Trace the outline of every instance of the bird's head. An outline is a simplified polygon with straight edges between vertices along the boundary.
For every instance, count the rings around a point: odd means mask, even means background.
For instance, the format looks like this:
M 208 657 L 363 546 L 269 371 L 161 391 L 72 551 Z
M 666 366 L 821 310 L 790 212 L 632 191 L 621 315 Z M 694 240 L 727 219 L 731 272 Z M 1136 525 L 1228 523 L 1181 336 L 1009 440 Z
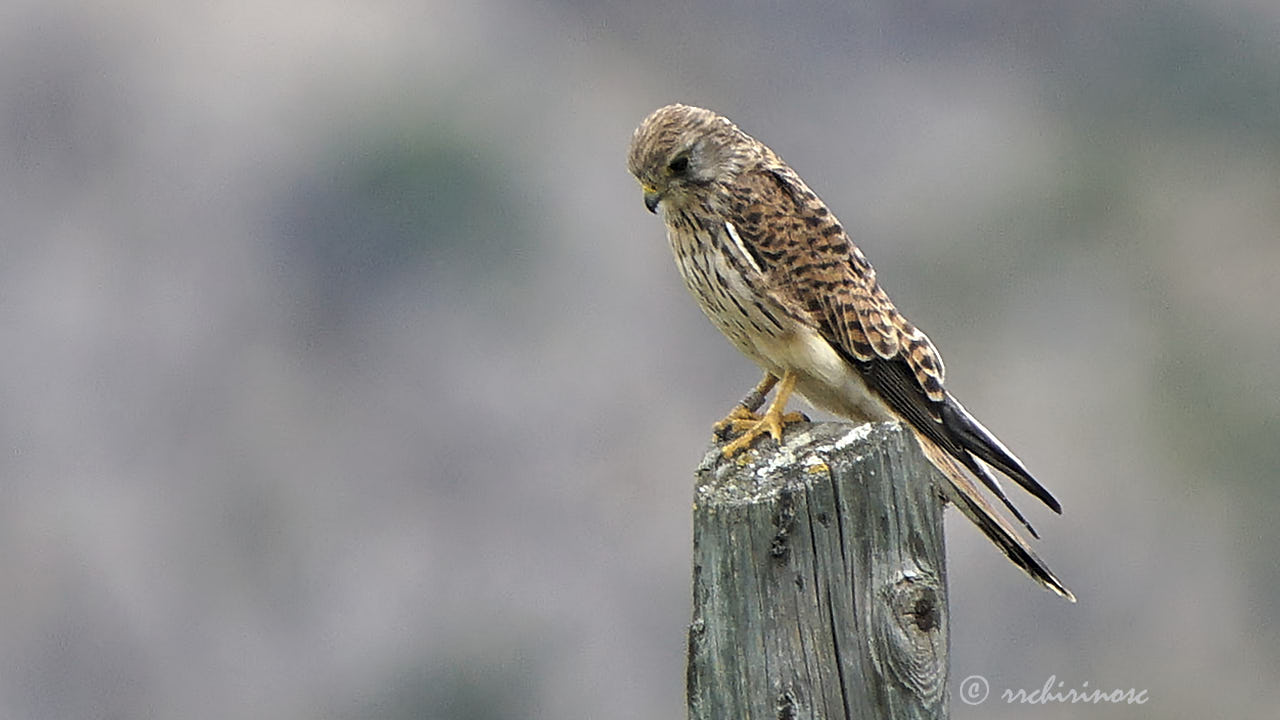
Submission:
M 634 133 L 628 155 L 628 169 L 642 186 L 646 208 L 656 213 L 660 202 L 666 210 L 687 206 L 695 193 L 706 193 L 711 186 L 729 184 L 758 154 L 757 143 L 723 116 L 703 108 L 674 104 L 656 110 L 644 120 Z

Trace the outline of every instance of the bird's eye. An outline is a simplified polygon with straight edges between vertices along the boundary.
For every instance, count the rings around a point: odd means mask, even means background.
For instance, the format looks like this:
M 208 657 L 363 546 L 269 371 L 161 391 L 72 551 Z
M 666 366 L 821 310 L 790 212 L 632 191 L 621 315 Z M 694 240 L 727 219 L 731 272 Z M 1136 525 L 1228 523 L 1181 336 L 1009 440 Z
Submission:
M 688 170 L 689 164 L 689 157 L 686 155 L 681 155 L 672 160 L 667 166 L 669 171 L 674 175 L 679 175 L 683 174 Z

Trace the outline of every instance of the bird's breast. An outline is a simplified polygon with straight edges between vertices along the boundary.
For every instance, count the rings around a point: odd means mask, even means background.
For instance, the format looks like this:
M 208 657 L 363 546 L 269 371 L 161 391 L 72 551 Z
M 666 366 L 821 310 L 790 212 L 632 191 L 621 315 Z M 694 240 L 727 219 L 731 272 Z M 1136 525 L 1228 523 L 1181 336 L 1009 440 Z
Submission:
M 668 236 L 678 269 L 688 290 L 711 321 L 739 350 L 766 367 L 771 366 L 765 349 L 779 339 L 795 332 L 799 323 L 776 301 L 771 298 L 762 278 L 752 278 L 745 263 L 735 258 L 725 244 L 727 239 L 722 231 L 717 233 L 714 227 L 673 225 L 669 228 Z
M 774 298 L 759 273 L 752 273 L 745 260 L 737 259 L 727 232 L 715 232 L 715 226 L 677 219 L 668 226 L 668 237 L 677 266 L 687 288 L 709 319 L 735 347 L 767 371 L 779 376 L 789 370 L 797 375 L 797 390 L 813 405 L 838 415 L 859 420 L 882 420 L 892 418 L 881 400 L 869 391 L 856 369 L 849 364 L 812 325 L 797 317 Z

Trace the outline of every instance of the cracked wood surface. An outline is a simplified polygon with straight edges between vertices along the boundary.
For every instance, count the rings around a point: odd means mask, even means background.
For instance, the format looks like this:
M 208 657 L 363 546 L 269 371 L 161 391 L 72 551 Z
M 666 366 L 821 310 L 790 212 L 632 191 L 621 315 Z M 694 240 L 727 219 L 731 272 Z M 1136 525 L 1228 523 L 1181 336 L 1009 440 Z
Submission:
M 941 480 L 907 431 L 892 423 L 855 426 L 843 422 L 790 426 L 781 449 L 768 439 L 730 460 L 712 446 L 698 469 L 694 508 L 693 617 L 688 636 L 687 695 L 690 720 L 882 718 L 946 718 L 948 621 L 941 500 L 934 485 Z

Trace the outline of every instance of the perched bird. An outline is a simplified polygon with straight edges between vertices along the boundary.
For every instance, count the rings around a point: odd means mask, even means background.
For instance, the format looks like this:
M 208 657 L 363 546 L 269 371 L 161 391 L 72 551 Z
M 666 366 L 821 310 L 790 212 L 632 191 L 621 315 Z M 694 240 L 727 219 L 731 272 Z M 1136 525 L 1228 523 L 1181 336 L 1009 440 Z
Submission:
M 798 414 L 783 414 L 790 394 L 797 391 L 815 406 L 856 421 L 898 421 L 912 430 L 924 453 L 948 481 L 941 490 L 1012 561 L 1047 588 L 1074 602 L 1075 598 L 977 488 L 966 470 L 993 492 L 1034 537 L 1035 532 L 1013 505 L 985 463 L 1003 473 L 1059 514 L 1062 507 L 1013 454 L 945 389 L 943 360 L 927 336 L 900 314 L 877 282 L 876 273 L 827 206 L 779 156 L 724 117 L 706 109 L 676 104 L 657 109 L 636 129 L 629 149 L 628 168 L 641 185 L 646 208 L 662 216 L 676 263 L 687 287 L 711 321 L 736 347 L 763 368 L 765 376 L 753 393 L 716 427 L 743 433 L 722 449 L 729 457 L 747 448 L 763 433 L 781 441 L 784 425 L 798 419 Z M 776 384 L 776 396 L 761 416 L 754 413 Z

